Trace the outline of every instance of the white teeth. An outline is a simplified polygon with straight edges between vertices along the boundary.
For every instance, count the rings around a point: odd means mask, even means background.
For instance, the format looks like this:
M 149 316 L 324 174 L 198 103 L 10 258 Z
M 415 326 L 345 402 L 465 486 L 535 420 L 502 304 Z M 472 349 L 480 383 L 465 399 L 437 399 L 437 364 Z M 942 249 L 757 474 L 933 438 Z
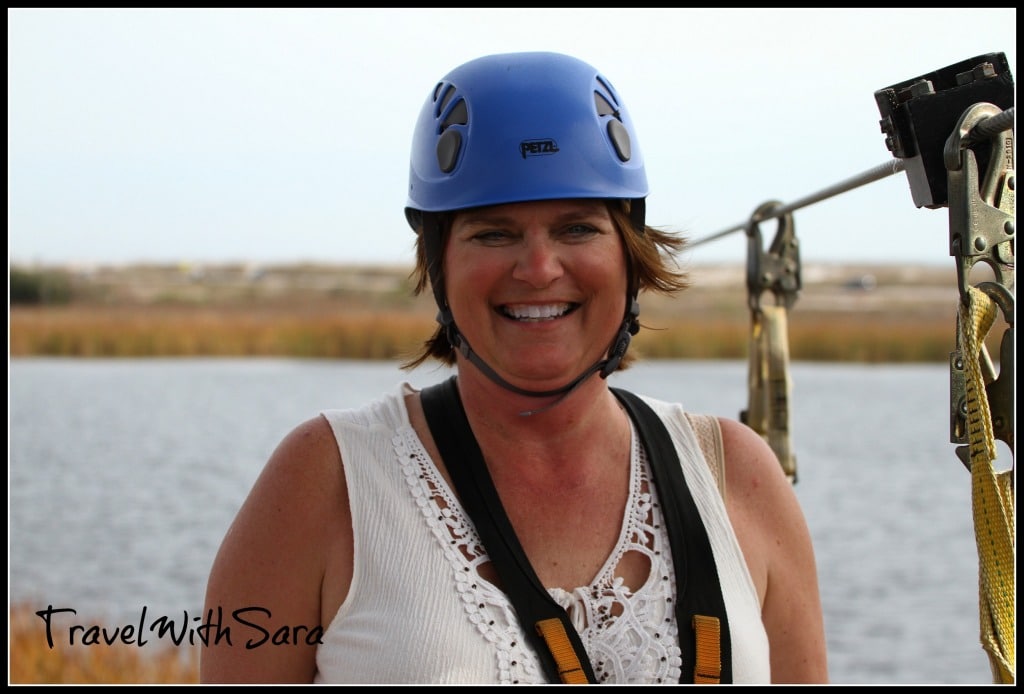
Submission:
M 561 304 L 543 305 L 511 305 L 505 307 L 505 312 L 510 316 L 522 320 L 541 320 L 555 318 L 561 316 L 570 308 L 570 304 L 566 303 Z

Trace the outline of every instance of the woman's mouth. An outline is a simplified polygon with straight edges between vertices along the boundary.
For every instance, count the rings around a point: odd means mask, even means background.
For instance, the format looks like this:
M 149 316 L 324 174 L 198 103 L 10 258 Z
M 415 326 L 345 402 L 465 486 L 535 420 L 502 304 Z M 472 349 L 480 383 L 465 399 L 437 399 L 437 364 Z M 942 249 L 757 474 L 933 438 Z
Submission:
M 552 320 L 565 316 L 578 308 L 579 304 L 563 302 L 548 304 L 509 304 L 500 306 L 498 310 L 502 315 L 515 320 L 529 322 L 536 322 Z

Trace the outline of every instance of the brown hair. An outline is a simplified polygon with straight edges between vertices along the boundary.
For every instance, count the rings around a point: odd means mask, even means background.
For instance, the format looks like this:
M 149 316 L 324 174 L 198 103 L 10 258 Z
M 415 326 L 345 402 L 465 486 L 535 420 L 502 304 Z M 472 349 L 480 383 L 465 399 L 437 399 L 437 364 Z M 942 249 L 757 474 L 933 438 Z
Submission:
M 676 255 L 686 247 L 686 241 L 684 237 L 649 226 L 644 227 L 643 233 L 637 233 L 630 218 L 628 201 L 608 200 L 608 209 L 622 239 L 630 275 L 639 292 L 650 291 L 670 295 L 683 291 L 689 286 L 688 274 L 676 263 Z M 404 369 L 413 369 L 433 357 L 449 367 L 456 362 L 455 351 L 443 327 L 438 326 L 431 338 L 424 343 L 421 350 L 400 365 Z M 416 265 L 410 276 L 415 282 L 413 293 L 417 297 L 430 286 L 429 260 L 421 226 L 417 229 L 416 254 Z M 450 232 L 453 214 L 445 213 L 438 216 L 437 231 L 442 236 L 438 248 L 444 249 Z M 617 370 L 628 368 L 632 355 L 627 352 Z M 438 257 L 434 262 L 443 262 Z

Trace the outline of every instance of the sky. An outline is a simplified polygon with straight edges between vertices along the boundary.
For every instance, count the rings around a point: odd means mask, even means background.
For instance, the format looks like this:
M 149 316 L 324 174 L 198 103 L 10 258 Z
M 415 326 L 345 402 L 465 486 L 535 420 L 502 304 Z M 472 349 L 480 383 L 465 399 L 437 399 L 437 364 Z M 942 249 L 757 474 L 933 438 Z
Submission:
M 650 184 L 647 222 L 700 241 L 684 254 L 685 263 L 746 263 L 746 238 L 742 232 L 706 239 L 744 223 L 764 201 L 794 202 L 893 161 L 879 126 L 875 91 L 982 54 L 1003 52 L 1015 73 L 1015 8 L 891 9 L 214 9 L 8 9 L 8 220 L 10 261 L 20 264 L 226 263 L 319 263 L 412 265 L 414 237 L 403 216 L 413 124 L 432 86 L 455 66 L 484 54 L 540 50 L 569 53 L 593 65 L 613 82 L 634 121 Z M 949 265 L 947 209 L 916 208 L 906 173 L 900 172 L 795 211 L 794 222 L 803 261 Z M 777 229 L 773 222 L 761 226 L 766 247 Z

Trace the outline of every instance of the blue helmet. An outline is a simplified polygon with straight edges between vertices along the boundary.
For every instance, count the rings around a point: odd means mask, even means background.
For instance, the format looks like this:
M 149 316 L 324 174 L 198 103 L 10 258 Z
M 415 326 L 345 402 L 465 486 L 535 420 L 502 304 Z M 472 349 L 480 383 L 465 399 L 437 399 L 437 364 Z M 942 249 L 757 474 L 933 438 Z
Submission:
M 610 82 L 589 64 L 569 56 L 547 52 L 498 54 L 479 58 L 455 68 L 438 83 L 423 106 L 413 136 L 406 217 L 417 230 L 423 212 L 442 212 L 495 204 L 550 199 L 591 198 L 634 200 L 634 221 L 642 228 L 643 200 L 649 192 L 643 161 L 631 118 Z

